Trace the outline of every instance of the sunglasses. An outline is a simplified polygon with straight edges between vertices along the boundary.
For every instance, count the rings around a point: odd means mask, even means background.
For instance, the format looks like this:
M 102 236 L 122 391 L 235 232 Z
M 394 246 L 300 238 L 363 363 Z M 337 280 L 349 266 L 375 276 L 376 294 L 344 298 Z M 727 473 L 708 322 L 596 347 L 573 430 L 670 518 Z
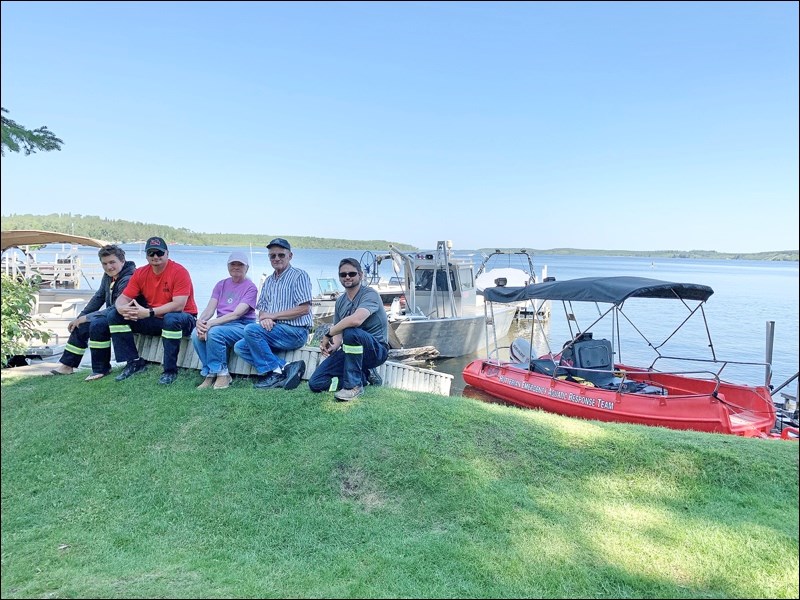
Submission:
M 147 252 L 147 256 L 149 257 L 153 257 L 155 256 L 160 257 L 164 256 L 165 252 L 160 250 L 152 250 Z
M 348 272 L 340 272 L 339 275 L 340 278 L 344 278 L 348 277 L 352 278 L 357 276 L 359 272 L 355 271 L 352 271 Z
M 282 259 L 286 257 L 286 253 L 270 253 L 268 257 L 272 260 L 278 258 Z

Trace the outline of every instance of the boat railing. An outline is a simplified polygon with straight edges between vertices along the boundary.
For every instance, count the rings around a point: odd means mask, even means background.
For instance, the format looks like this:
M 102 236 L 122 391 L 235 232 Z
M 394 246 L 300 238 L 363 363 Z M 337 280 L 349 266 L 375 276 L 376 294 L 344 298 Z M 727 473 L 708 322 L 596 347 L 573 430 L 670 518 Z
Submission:
M 57 254 L 54 260 L 42 261 L 36 260 L 32 255 L 25 255 L 24 261 L 14 257 L 4 255 L 2 266 L 3 273 L 13 277 L 39 281 L 39 287 L 53 289 L 81 289 L 83 281 L 92 288 L 92 280 L 99 280 L 104 273 L 100 264 L 94 264 L 84 265 L 80 257 L 72 255 L 61 257 Z
M 638 392 L 629 388 L 628 382 L 638 382 L 637 375 L 656 388 L 663 388 L 662 384 L 651 379 L 653 375 L 688 376 L 696 377 L 704 376 L 708 382 L 714 384 L 713 390 L 697 393 L 677 394 L 669 393 L 670 398 L 678 399 L 712 395 L 716 396 L 720 388 L 721 381 L 717 373 L 705 369 L 697 370 L 656 371 L 651 369 L 645 370 L 632 370 L 628 368 L 596 369 L 581 367 L 580 368 L 557 365 L 552 375 L 553 379 L 573 377 L 579 383 L 616 391 L 620 393 L 658 393 L 656 392 Z M 600 385 L 597 384 L 603 381 L 608 382 Z
M 487 344 L 487 362 L 491 364 L 495 364 L 500 365 L 508 361 L 503 361 L 500 357 L 500 350 L 507 350 L 510 354 L 511 347 L 510 345 L 506 346 L 502 346 Z
M 420 313 L 415 313 L 395 314 L 391 313 L 387 315 L 387 316 L 390 321 L 429 321 L 430 317 L 424 314 Z
M 612 370 L 565 366 L 549 359 L 540 359 L 541 363 L 550 366 L 549 377 L 555 381 L 571 378 L 572 382 L 584 385 L 588 388 L 593 387 L 624 393 L 659 394 L 656 390 L 646 391 L 636 391 L 629 388 L 629 382 L 641 382 L 637 377 L 655 388 L 663 388 L 663 384 L 652 379 L 654 375 L 661 376 L 692 376 L 696 378 L 702 376 L 711 384 L 713 383 L 713 389 L 699 393 L 674 394 L 674 390 L 669 393 L 670 399 L 685 399 L 711 396 L 717 396 L 722 383 L 718 373 L 706 369 L 694 370 L 677 370 L 663 371 L 651 369 L 633 370 L 627 367 L 616 367 Z M 499 358 L 499 349 L 510 349 L 509 345 L 490 351 L 486 363 L 491 365 L 500 366 L 509 365 L 508 361 Z M 533 365 L 534 360 L 528 370 L 535 372 Z M 601 380 L 608 383 L 598 385 Z M 661 392 L 664 396 L 667 392 Z
M 651 362 L 650 368 L 653 369 L 659 360 L 669 360 L 687 362 L 709 363 L 720 366 L 714 373 L 719 379 L 722 375 L 722 372 L 729 366 L 735 366 L 765 369 L 770 374 L 766 385 L 769 385 L 769 380 L 771 380 L 771 364 L 767 362 L 751 361 L 739 361 L 725 360 L 706 358 L 680 357 L 665 355 L 660 355 Z
M 405 284 L 404 278 L 393 276 L 388 279 L 382 277 L 376 282 L 369 285 L 377 290 L 400 288 Z

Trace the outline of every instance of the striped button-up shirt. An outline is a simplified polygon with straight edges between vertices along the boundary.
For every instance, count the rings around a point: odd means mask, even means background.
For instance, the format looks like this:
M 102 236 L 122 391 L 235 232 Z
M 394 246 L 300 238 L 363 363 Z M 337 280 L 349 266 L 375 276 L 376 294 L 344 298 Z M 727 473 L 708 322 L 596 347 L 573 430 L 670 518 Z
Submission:
M 312 303 L 312 287 L 309 275 L 304 271 L 290 265 L 278 278 L 274 273 L 267 277 L 262 287 L 256 308 L 260 311 L 272 313 L 291 309 L 305 303 Z M 278 321 L 289 325 L 311 327 L 313 321 L 310 311 L 306 314 L 298 318 Z

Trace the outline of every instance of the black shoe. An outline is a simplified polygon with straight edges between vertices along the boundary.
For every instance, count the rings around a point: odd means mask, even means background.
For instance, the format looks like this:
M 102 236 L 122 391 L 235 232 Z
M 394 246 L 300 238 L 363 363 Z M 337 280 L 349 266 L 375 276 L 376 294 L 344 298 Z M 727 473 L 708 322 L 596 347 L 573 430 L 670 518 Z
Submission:
M 287 364 L 283 367 L 283 381 L 278 385 L 288 390 L 295 389 L 299 384 L 305 371 L 306 366 L 304 361 L 300 360 L 301 361 L 294 361 Z
M 170 373 L 164 372 L 161 376 L 158 383 L 164 385 L 168 385 L 173 383 L 177 379 L 178 375 L 177 373 Z
M 371 368 L 373 369 L 369 369 L 368 380 L 368 384 L 374 386 L 382 386 L 383 382 L 382 378 L 379 374 L 376 368 Z
M 141 358 L 138 358 L 127 362 L 126 366 L 120 374 L 114 379 L 117 381 L 122 381 L 135 374 L 146 370 L 147 364 L 145 360 Z
M 262 389 L 279 387 L 279 386 L 283 381 L 284 377 L 282 373 L 276 373 L 272 372 L 265 375 L 259 376 L 257 382 L 252 386 L 255 388 Z

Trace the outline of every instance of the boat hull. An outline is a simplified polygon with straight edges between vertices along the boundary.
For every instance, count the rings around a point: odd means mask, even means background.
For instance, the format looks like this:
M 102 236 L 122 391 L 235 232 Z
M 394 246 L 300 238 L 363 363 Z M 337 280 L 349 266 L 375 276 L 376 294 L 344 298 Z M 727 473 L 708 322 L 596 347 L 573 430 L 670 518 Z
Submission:
M 458 317 L 434 318 L 408 318 L 389 321 L 389 339 L 391 348 L 412 348 L 426 346 L 434 346 L 442 358 L 456 357 L 474 353 L 486 347 L 487 330 L 485 313 L 481 310 L 473 315 Z M 496 307 L 493 316 L 494 325 L 489 328 L 489 335 L 502 339 L 508 334 L 515 314 L 515 307 L 501 307 L 498 311 Z
M 67 289 L 43 288 L 36 293 L 35 309 L 33 314 L 36 330 L 47 334 L 48 338 L 46 343 L 40 338 L 32 339 L 25 351 L 25 356 L 44 358 L 62 353 L 70 336 L 69 323 L 76 319 L 82 310 L 95 294 L 95 290 L 89 289 Z
M 312 317 L 315 324 L 331 324 L 333 321 L 335 310 L 336 297 L 326 296 L 314 296 L 312 299 Z
M 495 361 L 475 360 L 468 365 L 462 373 L 466 383 L 491 395 L 516 405 L 528 408 L 536 408 L 570 417 L 655 426 L 677 429 L 732 434 L 749 437 L 768 437 L 775 422 L 775 410 L 768 389 L 762 386 L 754 387 L 722 383 L 714 396 L 714 382 L 655 372 L 631 379 L 662 390 L 661 394 L 629 393 L 589 386 L 533 372 L 513 364 L 499 364 Z M 636 368 L 617 364 L 618 369 L 636 373 Z

